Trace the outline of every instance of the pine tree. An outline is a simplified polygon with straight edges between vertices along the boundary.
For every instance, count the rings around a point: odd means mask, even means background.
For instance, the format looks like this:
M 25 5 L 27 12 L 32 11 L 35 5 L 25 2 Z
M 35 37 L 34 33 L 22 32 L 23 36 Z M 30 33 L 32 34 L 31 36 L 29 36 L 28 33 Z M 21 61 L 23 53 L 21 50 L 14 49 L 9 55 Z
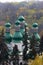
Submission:
M 43 37 L 42 35 L 40 42 L 40 51 L 42 54 L 43 50 Z
M 31 58 L 34 59 L 35 58 L 37 53 L 39 53 L 40 47 L 39 48 L 40 43 L 36 40 L 35 35 L 33 34 L 31 39 L 30 42 L 30 49 L 32 50 L 30 54 Z
M 33 34 L 31 39 L 30 40 L 30 50 L 28 54 L 28 55 L 30 59 L 34 59 L 36 55 L 35 49 L 34 48 L 36 40 L 34 34 Z
M 23 37 L 23 44 L 24 46 L 28 45 L 28 41 L 27 43 L 28 37 L 28 32 L 26 30 L 26 25 L 25 27 L 25 31 Z
M 28 34 L 26 30 L 26 25 L 25 27 L 25 32 L 23 36 L 23 47 L 24 45 L 23 54 L 23 60 L 27 60 L 27 56 L 28 46 L 28 40 L 27 42 L 28 38 Z
M 7 58 L 8 60 L 8 49 L 6 43 L 5 45 L 4 33 L 4 29 L 2 29 L 0 36 L 0 48 L 1 54 L 1 58 L 4 62 L 5 59 L 5 62 Z

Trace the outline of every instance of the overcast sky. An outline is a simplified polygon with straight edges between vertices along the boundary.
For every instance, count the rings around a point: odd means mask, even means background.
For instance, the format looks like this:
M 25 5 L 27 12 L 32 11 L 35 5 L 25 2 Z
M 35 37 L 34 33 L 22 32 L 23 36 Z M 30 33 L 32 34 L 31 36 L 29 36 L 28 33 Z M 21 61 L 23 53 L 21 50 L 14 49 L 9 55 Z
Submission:
M 27 0 L 0 0 L 0 2 L 4 2 L 2 3 L 7 2 L 18 2 L 25 1 L 29 1 Z M 35 0 L 38 1 L 43 1 L 43 0 Z M 32 0 L 28 0 L 30 1 Z

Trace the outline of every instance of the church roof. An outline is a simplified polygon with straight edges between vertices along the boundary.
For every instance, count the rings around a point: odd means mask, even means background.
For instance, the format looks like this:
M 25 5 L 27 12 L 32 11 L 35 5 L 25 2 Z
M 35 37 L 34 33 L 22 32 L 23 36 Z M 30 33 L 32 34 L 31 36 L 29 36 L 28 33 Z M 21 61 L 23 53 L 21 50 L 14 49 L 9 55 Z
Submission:
M 38 27 L 38 24 L 37 23 L 33 23 L 32 27 L 34 28 Z
M 5 26 L 6 27 L 10 27 L 12 25 L 10 23 L 6 23 Z
M 22 36 L 21 32 L 15 32 L 13 36 L 13 39 L 16 41 L 21 41 L 23 37 Z
M 15 25 L 19 25 L 20 23 L 20 21 L 18 19 L 15 23 Z
M 12 40 L 12 35 L 8 32 L 7 31 L 4 35 L 5 37 L 5 41 L 10 43 Z
M 26 19 L 22 16 L 19 16 L 18 20 L 20 21 L 24 21 Z

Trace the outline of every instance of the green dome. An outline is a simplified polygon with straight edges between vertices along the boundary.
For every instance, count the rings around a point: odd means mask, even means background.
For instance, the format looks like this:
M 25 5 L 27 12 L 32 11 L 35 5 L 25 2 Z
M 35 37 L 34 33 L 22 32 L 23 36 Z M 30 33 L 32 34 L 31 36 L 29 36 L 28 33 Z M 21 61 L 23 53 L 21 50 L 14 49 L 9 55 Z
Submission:
M 13 40 L 16 41 L 21 41 L 23 37 L 22 36 L 21 32 L 15 32 L 13 36 Z
M 38 24 L 37 23 L 33 23 L 32 27 L 36 28 L 37 26 L 38 28 Z
M 26 19 L 22 16 L 19 16 L 18 20 L 20 21 L 24 21 Z
M 20 21 L 18 19 L 15 23 L 15 25 L 19 25 L 20 23 Z
M 5 40 L 8 44 L 9 43 L 12 41 L 12 35 L 11 34 L 7 32 L 8 33 L 5 33 L 4 37 L 5 35 Z
M 12 25 L 10 23 L 6 23 L 5 26 L 6 27 L 10 27 Z
M 35 37 L 37 41 L 40 41 L 40 37 L 38 33 L 34 33 Z

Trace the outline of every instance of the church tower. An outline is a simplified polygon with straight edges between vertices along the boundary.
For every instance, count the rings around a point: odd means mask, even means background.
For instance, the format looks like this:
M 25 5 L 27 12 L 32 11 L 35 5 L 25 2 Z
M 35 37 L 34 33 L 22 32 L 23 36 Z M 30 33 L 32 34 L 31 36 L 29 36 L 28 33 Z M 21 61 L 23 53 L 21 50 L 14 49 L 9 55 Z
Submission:
M 18 19 L 15 23 L 15 31 L 13 35 L 14 46 L 15 45 L 17 45 L 20 52 L 22 51 L 22 45 L 23 45 L 22 41 L 23 37 L 20 31 L 20 21 Z

